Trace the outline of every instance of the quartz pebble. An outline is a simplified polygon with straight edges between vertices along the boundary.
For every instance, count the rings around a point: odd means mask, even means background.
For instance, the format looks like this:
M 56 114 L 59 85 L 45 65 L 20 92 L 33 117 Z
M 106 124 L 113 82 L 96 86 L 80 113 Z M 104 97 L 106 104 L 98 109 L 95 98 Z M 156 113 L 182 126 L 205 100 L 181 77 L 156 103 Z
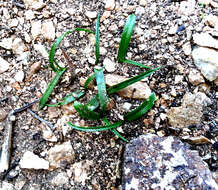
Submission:
M 49 167 L 49 162 L 43 159 L 38 157 L 38 156 L 33 153 L 29 151 L 27 151 L 27 153 L 26 151 L 20 161 L 20 166 L 21 168 L 32 169 L 48 169 Z
M 16 73 L 14 77 L 14 79 L 18 82 L 22 82 L 24 78 L 24 72 L 21 70 L 17 72 Z
M 114 9 L 115 5 L 115 0 L 105 0 L 105 9 L 108 11 L 112 11 Z
M 116 69 L 116 64 L 115 64 L 113 60 L 112 62 L 109 58 L 105 58 L 103 62 L 103 66 L 104 65 L 107 72 L 114 72 Z
M 52 184 L 56 186 L 61 186 L 65 184 L 69 183 L 69 179 L 67 175 L 68 174 L 64 172 L 60 172 L 62 173 L 58 173 L 51 181 L 51 185 Z
M 191 55 L 192 50 L 191 45 L 191 44 L 192 43 L 188 42 L 186 43 L 185 43 L 182 47 L 184 54 L 188 56 L 189 55 Z
M 97 12 L 95 11 L 86 11 L 85 14 L 88 18 L 93 19 L 97 17 Z
M 10 65 L 9 64 L 7 61 L 0 57 L 0 74 L 3 73 L 8 70 Z
M 48 59 L 49 57 L 48 52 L 46 50 L 45 46 L 40 43 L 36 44 L 33 45 L 35 50 L 39 52 L 43 57 L 44 59 Z
M 9 50 L 13 48 L 12 47 L 13 39 L 11 38 L 3 38 L 0 43 L 0 47 L 2 47 Z
M 43 4 L 43 0 L 24 0 L 24 1 L 26 8 L 30 8 L 34 10 L 38 10 L 41 9 L 47 5 L 44 3 Z
M 26 51 L 27 51 L 27 47 L 26 46 L 22 40 L 21 38 L 15 38 L 12 45 L 12 50 L 14 54 L 19 55 L 20 55 Z
M 32 22 L 31 27 L 31 33 L 34 41 L 35 39 L 36 41 L 37 37 L 38 39 L 41 33 L 41 20 L 37 21 Z
M 44 38 L 50 41 L 53 41 L 55 38 L 55 28 L 52 21 L 45 21 L 44 23 L 43 21 L 42 28 L 41 32 Z
M 215 80 L 218 76 L 218 58 L 217 60 L 218 55 L 218 51 L 216 51 L 216 50 L 204 47 L 196 47 L 192 52 L 192 56 L 194 60 L 194 63 L 198 68 L 204 76 L 204 77 L 210 81 L 211 81 Z
M 195 69 L 191 69 L 189 73 L 188 78 L 190 83 L 195 86 L 205 82 L 203 77 L 199 71 Z

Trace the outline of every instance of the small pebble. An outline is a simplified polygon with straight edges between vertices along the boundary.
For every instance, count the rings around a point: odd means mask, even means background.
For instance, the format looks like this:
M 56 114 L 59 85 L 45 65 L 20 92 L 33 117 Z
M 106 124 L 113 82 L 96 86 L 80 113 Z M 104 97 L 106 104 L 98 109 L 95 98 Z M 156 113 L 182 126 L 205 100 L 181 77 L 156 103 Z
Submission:
M 20 71 L 18 71 L 15 75 L 14 79 L 18 82 L 22 82 L 24 78 L 24 73 L 21 69 Z
M 9 63 L 7 61 L 0 57 L 0 74 L 3 73 L 9 69 Z
M 97 17 L 97 12 L 95 11 L 86 11 L 85 14 L 88 18 L 93 19 Z
M 116 64 L 108 58 L 105 58 L 103 62 L 103 66 L 104 65 L 107 72 L 114 72 L 116 69 Z

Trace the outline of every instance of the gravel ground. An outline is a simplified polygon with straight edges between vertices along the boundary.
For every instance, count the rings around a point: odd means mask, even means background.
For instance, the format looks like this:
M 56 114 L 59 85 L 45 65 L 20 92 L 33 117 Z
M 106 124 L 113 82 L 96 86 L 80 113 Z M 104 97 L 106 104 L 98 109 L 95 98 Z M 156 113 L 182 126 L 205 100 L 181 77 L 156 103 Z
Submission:
M 50 0 L 40 1 L 35 5 L 30 3 L 34 1 L 0 1 L 0 42 L 0 56 L 9 64 L 9 68 L 0 74 L 0 98 L 8 97 L 7 101 L 1 101 L 0 109 L 7 113 L 41 97 L 54 73 L 48 67 L 48 58 L 44 46 L 49 49 L 53 41 L 64 32 L 75 27 L 89 28 L 95 31 L 95 26 L 97 11 L 101 13 L 100 34 L 100 40 L 101 51 L 100 64 L 103 65 L 103 61 L 108 57 L 115 65 L 116 69 L 112 72 L 106 70 L 105 72 L 130 77 L 140 73 L 144 70 L 131 65 L 118 63 L 116 59 L 122 30 L 128 15 L 134 13 L 136 17 L 136 24 L 127 56 L 132 60 L 154 67 L 161 66 L 162 68 L 149 77 L 145 81 L 158 98 L 152 110 L 144 117 L 136 121 L 121 126 L 119 130 L 128 141 L 148 132 L 163 136 L 173 135 L 181 139 L 185 136 L 193 137 L 206 136 L 212 143 L 199 145 L 193 144 L 193 149 L 198 150 L 201 157 L 208 163 L 209 169 L 213 172 L 217 172 L 217 154 L 215 144 L 217 140 L 217 86 L 203 77 L 198 69 L 200 83 L 196 85 L 192 84 L 190 74 L 193 69 L 197 69 L 193 62 L 191 51 L 195 44 L 192 39 L 192 35 L 206 30 L 208 26 L 203 19 L 208 15 L 218 16 L 217 8 L 212 4 L 202 6 L 201 1 L 187 1 L 121 0 L 105 4 L 104 1 Z M 75 165 L 64 164 L 59 168 L 51 171 L 47 170 L 21 169 L 18 165 L 13 168 L 0 184 L 6 182 L 14 185 L 16 189 L 47 189 L 117 189 L 121 188 L 121 170 L 122 156 L 125 143 L 109 131 L 100 133 L 84 133 L 69 129 L 63 136 L 62 125 L 68 120 L 81 125 L 94 124 L 83 120 L 76 113 L 70 114 L 66 112 L 67 108 L 45 108 L 37 113 L 37 103 L 32 108 L 39 116 L 52 123 L 55 127 L 53 133 L 57 139 L 53 143 L 47 140 L 42 136 L 46 126 L 34 118 L 26 111 L 16 114 L 16 120 L 14 124 L 11 162 L 15 164 L 20 159 L 26 151 L 30 151 L 42 158 L 46 158 L 48 150 L 58 144 L 70 141 L 74 151 L 73 163 L 78 163 L 84 161 L 86 177 L 84 182 L 77 180 L 74 173 Z M 73 72 L 67 71 L 66 76 L 54 91 L 52 102 L 57 102 L 68 93 L 81 88 L 80 84 L 81 78 L 86 78 L 93 72 L 94 44 L 95 36 L 79 32 L 71 35 L 64 40 L 61 47 L 69 56 L 73 64 Z M 181 106 L 182 98 L 187 93 L 203 92 L 210 99 L 210 103 L 203 111 L 203 116 L 198 124 L 181 129 L 170 127 L 167 114 L 171 107 Z M 124 112 L 122 108 L 125 102 L 129 102 L 133 108 L 140 104 L 139 100 L 123 98 L 113 94 L 112 99 L 115 103 L 114 107 L 108 114 L 112 122 L 121 118 Z M 66 63 L 60 49 L 55 56 L 61 65 Z M 0 144 L 3 144 L 4 134 L 4 128 L 0 125 Z M 53 182 L 57 175 L 61 173 L 64 183 Z M 31 68 L 34 64 L 39 66 L 38 72 L 31 73 Z M 89 91 L 90 96 L 81 101 L 87 101 L 91 96 L 93 92 Z

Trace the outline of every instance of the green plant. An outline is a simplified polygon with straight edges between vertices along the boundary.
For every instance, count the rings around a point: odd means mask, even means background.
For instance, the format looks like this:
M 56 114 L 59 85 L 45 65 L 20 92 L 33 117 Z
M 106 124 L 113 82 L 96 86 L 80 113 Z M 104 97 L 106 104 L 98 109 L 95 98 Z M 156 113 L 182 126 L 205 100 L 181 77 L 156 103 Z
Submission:
M 132 111 L 124 115 L 124 120 L 121 120 L 112 124 L 106 119 L 107 113 L 107 105 L 109 96 L 149 76 L 154 72 L 160 68 L 160 67 L 152 69 L 149 67 L 137 62 L 130 60 L 126 59 L 126 56 L 131 38 L 135 22 L 135 17 L 133 14 L 129 16 L 127 20 L 124 28 L 119 46 L 118 55 L 117 59 L 119 63 L 127 63 L 135 65 L 143 68 L 148 70 L 140 74 L 120 83 L 113 86 L 109 88 L 106 87 L 104 75 L 104 69 L 98 66 L 94 69 L 94 73 L 85 80 L 84 91 L 77 91 L 64 97 L 61 101 L 55 104 L 50 105 L 46 104 L 50 96 L 53 89 L 57 84 L 59 80 L 66 70 L 68 68 L 63 68 L 58 65 L 54 58 L 57 47 L 58 47 L 63 39 L 69 34 L 76 31 L 84 31 L 90 33 L 94 33 L 96 37 L 95 49 L 96 61 L 97 66 L 99 62 L 100 52 L 100 35 L 99 28 L 100 18 L 100 14 L 98 14 L 96 24 L 96 31 L 94 32 L 88 29 L 76 28 L 73 30 L 68 31 L 58 38 L 54 44 L 53 44 L 49 53 L 49 65 L 53 71 L 57 73 L 56 75 L 49 84 L 47 89 L 40 100 L 39 106 L 39 110 L 46 106 L 59 106 L 74 102 L 74 108 L 82 118 L 92 120 L 102 120 L 106 124 L 102 126 L 84 127 L 77 126 L 68 121 L 67 124 L 75 129 L 88 132 L 110 130 L 124 141 L 129 142 L 115 129 L 120 126 L 125 122 L 136 120 L 150 110 L 153 105 L 156 98 L 154 93 L 151 94 L 149 98 L 142 103 L 142 104 Z M 85 105 L 77 101 L 81 97 L 86 94 L 89 83 L 95 79 L 96 79 L 98 93 Z

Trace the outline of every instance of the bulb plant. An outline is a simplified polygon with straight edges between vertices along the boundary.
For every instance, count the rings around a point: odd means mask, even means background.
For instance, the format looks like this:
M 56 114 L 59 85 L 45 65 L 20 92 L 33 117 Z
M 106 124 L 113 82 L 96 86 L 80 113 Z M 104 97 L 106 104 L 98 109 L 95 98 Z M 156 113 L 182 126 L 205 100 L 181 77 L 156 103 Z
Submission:
M 116 135 L 124 141 L 129 142 L 115 129 L 124 124 L 124 122 L 130 122 L 139 118 L 149 111 L 154 104 L 156 97 L 154 93 L 151 93 L 150 97 L 146 100 L 140 105 L 132 111 L 129 112 L 124 115 L 124 119 L 116 122 L 112 124 L 106 117 L 108 112 L 107 109 L 107 103 L 110 96 L 115 93 L 149 76 L 161 67 L 158 67 L 153 69 L 140 63 L 130 60 L 126 59 L 126 56 L 131 38 L 133 30 L 135 23 L 135 17 L 132 13 L 128 18 L 125 24 L 122 34 L 118 52 L 117 61 L 122 64 L 125 63 L 134 65 L 145 69 L 145 72 L 131 78 L 115 85 L 109 88 L 106 87 L 105 79 L 104 74 L 104 69 L 99 66 L 100 48 L 100 34 L 99 30 L 100 18 L 100 14 L 98 14 L 96 23 L 95 32 L 89 29 L 77 28 L 67 31 L 54 42 L 49 53 L 49 65 L 52 70 L 56 73 L 55 77 L 51 80 L 45 92 L 41 98 L 39 104 L 39 110 L 41 110 L 44 106 L 48 106 L 52 107 L 65 105 L 73 102 L 74 107 L 80 116 L 82 118 L 90 120 L 101 120 L 104 124 L 101 126 L 77 126 L 70 122 L 66 123 L 74 129 L 87 132 L 92 132 L 110 130 Z M 85 82 L 83 91 L 77 89 L 74 93 L 66 95 L 61 101 L 55 104 L 47 104 L 48 101 L 54 88 L 58 83 L 60 79 L 64 74 L 67 69 L 66 67 L 61 67 L 54 59 L 56 51 L 62 40 L 68 35 L 77 31 L 83 31 L 95 34 L 96 39 L 95 46 L 95 54 L 96 58 L 95 65 L 99 67 L 96 67 L 95 66 L 94 73 L 90 76 L 89 76 Z M 88 86 L 95 78 L 97 86 L 97 94 L 91 98 L 91 100 L 85 105 L 78 100 L 87 93 Z

